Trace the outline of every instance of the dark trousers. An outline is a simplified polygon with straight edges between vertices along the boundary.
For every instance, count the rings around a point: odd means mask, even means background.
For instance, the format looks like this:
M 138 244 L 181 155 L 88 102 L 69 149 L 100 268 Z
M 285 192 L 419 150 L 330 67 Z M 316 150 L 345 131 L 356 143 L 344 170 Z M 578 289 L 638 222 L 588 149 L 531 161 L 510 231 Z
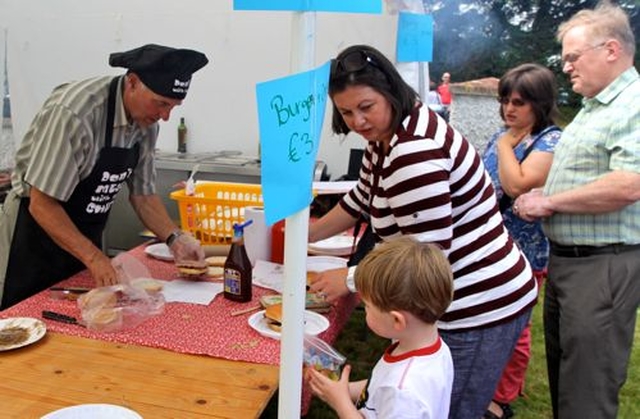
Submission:
M 549 273 L 544 302 L 544 322 L 547 363 L 554 418 L 569 419 L 613 419 L 617 417 L 619 392 L 625 381 L 632 347 L 638 308 L 640 301 L 640 250 L 596 255 L 585 257 L 550 256 Z

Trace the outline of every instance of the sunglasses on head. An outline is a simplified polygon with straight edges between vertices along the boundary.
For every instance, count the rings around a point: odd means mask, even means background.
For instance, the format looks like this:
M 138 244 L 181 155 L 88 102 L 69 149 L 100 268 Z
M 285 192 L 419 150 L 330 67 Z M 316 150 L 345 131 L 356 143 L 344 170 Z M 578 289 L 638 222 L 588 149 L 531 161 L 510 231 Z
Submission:
M 510 102 L 513 106 L 517 107 L 521 107 L 524 106 L 527 102 L 521 98 L 517 98 L 511 99 L 508 97 L 498 97 L 497 99 L 499 103 L 503 105 L 508 105 Z
M 360 71 L 364 69 L 369 65 L 379 68 L 374 59 L 367 52 L 360 50 L 355 50 L 338 59 L 334 59 L 332 62 L 332 73 L 335 74 L 338 72 L 347 73 L 352 73 Z

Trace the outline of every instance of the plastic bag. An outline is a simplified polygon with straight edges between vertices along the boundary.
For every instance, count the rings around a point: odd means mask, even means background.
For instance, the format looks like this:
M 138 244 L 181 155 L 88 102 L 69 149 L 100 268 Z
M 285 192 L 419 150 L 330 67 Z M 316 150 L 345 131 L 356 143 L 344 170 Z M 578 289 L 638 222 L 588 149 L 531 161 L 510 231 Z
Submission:
M 334 380 L 339 380 L 342 366 L 346 362 L 346 357 L 338 352 L 331 346 L 318 337 L 309 335 L 304 335 L 303 363 L 305 367 L 313 368 L 330 378 Z
M 130 254 L 124 253 L 120 253 L 111 260 L 111 263 L 117 273 L 119 283 L 128 283 L 137 278 L 151 278 L 149 271 L 143 263 Z
M 81 312 L 82 322 L 90 329 L 99 331 L 110 332 L 116 331 L 137 326 L 148 318 L 163 312 L 165 300 L 161 292 L 147 292 L 144 287 L 130 284 L 120 284 L 116 285 L 96 288 L 79 297 L 77 302 Z

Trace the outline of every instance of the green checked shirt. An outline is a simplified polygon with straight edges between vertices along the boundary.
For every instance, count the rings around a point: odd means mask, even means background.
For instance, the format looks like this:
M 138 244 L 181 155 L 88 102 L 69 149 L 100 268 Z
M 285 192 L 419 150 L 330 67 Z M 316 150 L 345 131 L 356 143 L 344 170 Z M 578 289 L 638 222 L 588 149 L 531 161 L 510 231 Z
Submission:
M 572 122 L 566 127 L 556 148 L 552 165 L 544 190 L 544 195 L 551 195 L 576 188 L 593 181 L 610 172 L 619 170 L 640 173 L 640 79 L 636 69 L 632 66 L 595 97 L 583 100 L 583 107 Z M 543 225 L 545 233 L 551 241 L 566 245 L 586 245 L 599 246 L 616 243 L 633 244 L 640 243 L 640 202 L 636 202 L 615 212 L 600 214 L 579 214 L 557 213 L 544 220 Z

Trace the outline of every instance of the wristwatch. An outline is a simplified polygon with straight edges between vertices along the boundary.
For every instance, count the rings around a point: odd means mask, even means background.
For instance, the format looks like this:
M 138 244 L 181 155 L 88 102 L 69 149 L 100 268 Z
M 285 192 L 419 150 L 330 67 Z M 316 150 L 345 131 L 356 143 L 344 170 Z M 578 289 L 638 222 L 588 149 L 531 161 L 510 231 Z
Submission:
M 174 242 L 179 236 L 183 234 L 183 231 L 178 229 L 176 229 L 166 238 L 165 243 L 167 246 L 171 247 Z
M 347 276 L 345 282 L 345 283 L 350 292 L 354 293 L 357 292 L 355 285 L 355 271 L 357 266 L 352 266 L 348 268 L 348 271 Z

